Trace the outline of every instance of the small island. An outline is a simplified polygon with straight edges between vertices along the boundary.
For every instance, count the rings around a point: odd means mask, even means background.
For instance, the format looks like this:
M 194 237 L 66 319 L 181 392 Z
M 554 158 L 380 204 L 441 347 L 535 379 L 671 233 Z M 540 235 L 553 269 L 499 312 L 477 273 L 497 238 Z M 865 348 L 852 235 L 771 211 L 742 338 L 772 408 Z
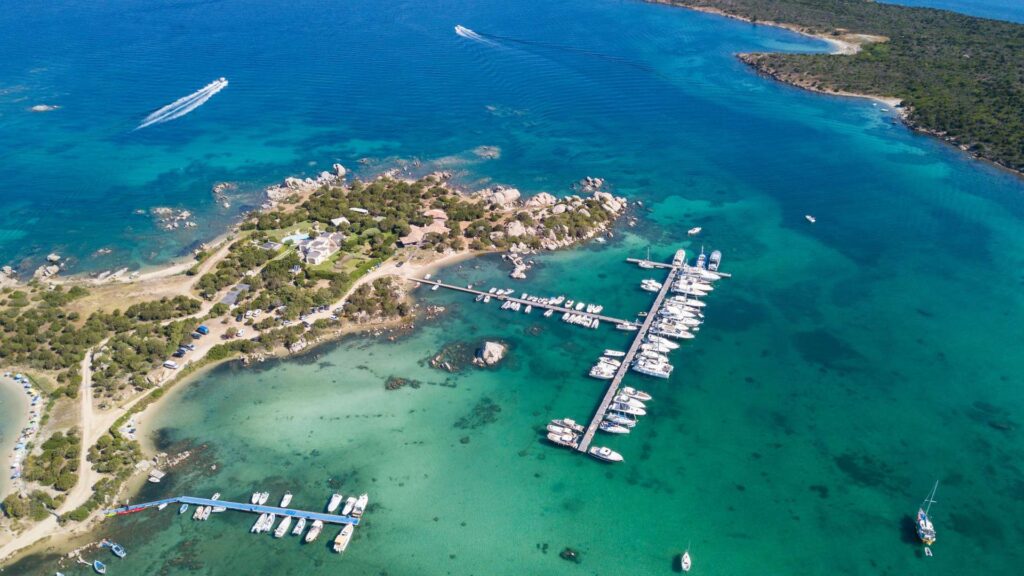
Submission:
M 1020 173 L 1024 171 L 1024 25 L 974 17 L 938 9 L 916 8 L 863 0 L 654 0 L 659 2 L 785 28 L 816 36 L 844 47 L 833 54 L 795 54 L 759 53 L 738 55 L 742 60 L 767 76 L 804 88 L 825 93 L 879 97 L 902 103 L 904 121 L 911 127 L 940 138 L 973 155 Z
M 516 255 L 568 247 L 606 233 L 627 207 L 627 201 L 606 191 L 604 180 L 587 177 L 577 187 L 579 193 L 558 197 L 544 192 L 525 199 L 515 188 L 496 186 L 468 193 L 450 184 L 451 174 L 440 172 L 412 181 L 382 176 L 369 181 L 346 181 L 346 169 L 339 165 L 313 178 L 290 178 L 266 191 L 267 203 L 214 245 L 197 251 L 189 262 L 142 274 L 95 277 L 60 277 L 55 254 L 48 265 L 56 270 L 20 283 L 8 267 L 0 291 L 0 361 L 9 369 L 24 373 L 46 398 L 38 440 L 29 446 L 13 493 L 4 494 L 0 509 L 9 520 L 0 536 L 0 559 L 59 531 L 84 530 L 103 506 L 114 503 L 129 477 L 180 462 L 186 455 L 147 459 L 134 436 L 134 416 L 163 396 L 167 389 L 203 368 L 234 357 L 252 363 L 273 355 L 288 355 L 350 332 L 410 327 L 417 316 L 406 279 L 477 254 L 506 251 Z

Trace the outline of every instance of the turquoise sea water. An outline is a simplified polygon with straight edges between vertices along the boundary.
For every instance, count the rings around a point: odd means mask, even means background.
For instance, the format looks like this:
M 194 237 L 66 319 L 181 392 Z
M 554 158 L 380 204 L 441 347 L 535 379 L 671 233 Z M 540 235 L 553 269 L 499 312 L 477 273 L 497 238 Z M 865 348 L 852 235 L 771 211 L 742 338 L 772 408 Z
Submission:
M 298 359 L 249 369 L 223 366 L 174 395 L 153 419 L 161 447 L 198 449 L 190 464 L 133 498 L 133 502 L 183 493 L 242 499 L 257 488 L 295 493 L 294 505 L 319 509 L 331 492 L 370 493 L 373 504 L 344 559 L 327 551 L 330 530 L 313 546 L 249 535 L 252 518 L 227 513 L 197 524 L 169 510 L 110 520 L 96 537 L 109 536 L 129 547 L 128 559 L 109 562 L 119 574 L 671 574 L 673 557 L 691 543 L 697 574 L 965 574 L 1018 574 L 1021 565 L 1023 471 L 1021 352 L 1024 189 L 1019 178 L 967 159 L 933 140 L 907 132 L 878 104 L 807 94 L 754 76 L 731 56 L 739 50 L 821 50 L 822 44 L 781 31 L 639 2 L 561 2 L 348 3 L 343 6 L 217 3 L 165 5 L 136 15 L 122 27 L 100 7 L 75 8 L 110 25 L 79 42 L 109 46 L 84 59 L 130 54 L 134 63 L 108 66 L 138 86 L 103 87 L 100 121 L 125 132 L 89 145 L 132 154 L 141 188 L 119 188 L 132 199 L 207 198 L 210 180 L 268 181 L 317 161 L 415 156 L 464 170 L 463 181 L 491 178 L 530 191 L 562 192 L 583 174 L 606 177 L 618 193 L 643 202 L 639 227 L 622 230 L 610 244 L 546 256 L 519 289 L 603 303 L 610 314 L 629 316 L 650 303 L 636 283 L 650 274 L 622 263 L 629 254 L 668 258 L 677 246 L 721 248 L 731 278 L 715 289 L 701 337 L 673 355 L 676 371 L 668 383 L 631 375 L 628 381 L 654 394 L 650 414 L 630 437 L 604 440 L 627 458 L 612 467 L 546 445 L 538 431 L 553 417 L 587 418 L 603 387 L 584 373 L 601 349 L 626 347 L 629 335 L 613 330 L 586 331 L 534 316 L 516 315 L 438 291 L 418 295 L 450 312 L 399 340 L 353 338 Z M 422 363 L 449 342 L 475 343 L 496 337 L 512 344 L 506 364 L 451 376 Z M 223 74 L 232 85 L 185 118 L 128 135 L 137 118 Z M 935 557 L 924 559 L 908 521 L 936 478 L 940 480 Z M 485 258 L 440 274 L 454 283 L 513 285 L 499 259 Z M 56 556 L 44 552 L 7 569 L 11 573 L 52 574 Z M 63 131 L 64 111 L 20 117 L 55 138 Z M 384 391 L 389 375 L 417 379 L 420 387 Z M 499 145 L 500 160 L 475 160 L 472 148 Z M 482 43 L 455 36 L 455 23 L 485 35 Z M 557 557 L 566 545 L 581 551 L 579 566 Z M 48 34 L 38 33 L 24 53 L 42 54 Z M 76 149 L 82 165 L 102 161 L 89 150 Z M 687 228 L 703 226 L 699 240 L 686 239 Z M 82 227 L 78 244 L 100 236 Z
M 967 14 L 986 18 L 1019 22 L 1024 22 L 1024 3 L 1017 0 L 894 0 L 890 3 L 912 6 L 928 7 L 960 12 Z

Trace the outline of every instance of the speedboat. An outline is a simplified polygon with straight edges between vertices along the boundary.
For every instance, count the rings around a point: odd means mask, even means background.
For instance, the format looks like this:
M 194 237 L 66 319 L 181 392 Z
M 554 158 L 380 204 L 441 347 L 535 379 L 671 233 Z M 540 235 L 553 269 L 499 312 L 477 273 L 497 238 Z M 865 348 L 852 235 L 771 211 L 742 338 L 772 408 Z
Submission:
M 179 508 L 179 514 L 181 514 L 185 513 L 188 509 L 189 505 L 186 503 L 187 504 L 182 504 Z
M 368 494 L 364 493 L 358 497 L 351 513 L 354 517 L 360 517 L 364 514 L 366 507 L 368 504 Z
M 623 461 L 623 457 L 618 453 L 606 447 L 592 447 L 589 451 L 590 455 L 598 459 L 609 462 L 619 462 Z
M 620 330 L 629 331 L 637 331 L 639 327 L 635 324 L 627 323 L 621 323 L 616 325 L 616 329 Z
M 269 498 L 269 493 L 267 492 L 264 492 L 260 493 L 259 498 L 257 503 L 260 505 L 265 505 Z
M 331 497 L 326 507 L 327 511 L 333 513 L 339 506 L 343 499 L 342 495 L 338 493 L 334 493 Z
M 623 357 L 627 354 L 625 352 L 609 349 L 604 350 L 604 356 L 613 357 Z
M 257 520 L 253 525 L 250 530 L 251 533 L 259 533 L 261 530 L 268 516 L 268 513 L 262 513 Z
M 610 412 L 605 415 L 605 421 L 631 428 L 635 427 L 637 420 L 626 417 L 625 415 L 613 412 Z
M 254 505 L 258 504 L 260 496 L 260 492 L 254 492 L 251 497 L 250 502 Z
M 708 270 L 713 272 L 718 270 L 721 260 L 722 255 L 720 251 L 716 250 L 712 251 L 709 257 Z
M 334 540 L 332 548 L 334 552 L 341 553 L 345 551 L 349 543 L 354 532 L 354 526 L 350 524 L 344 526 Z
M 168 505 L 167 501 L 163 503 L 158 505 L 158 510 L 162 510 L 166 508 Z
M 689 229 L 688 232 L 687 232 L 689 236 L 694 236 L 698 234 L 702 231 L 702 227 L 696 227 Z
M 812 215 L 809 214 L 805 215 L 805 218 L 808 222 L 813 224 L 816 223 L 816 218 Z
M 624 387 L 619 391 L 624 395 L 632 397 L 645 402 L 652 400 L 652 396 L 646 392 L 642 391 L 629 387 Z
M 684 572 L 689 572 L 692 566 L 691 558 L 688 551 L 685 551 L 682 555 L 680 559 L 680 569 Z
M 563 434 L 547 433 L 547 439 L 553 443 L 562 446 L 571 447 L 575 448 L 577 445 L 576 436 L 572 434 Z
M 286 492 L 282 498 L 280 502 L 280 507 L 285 508 L 289 505 L 291 501 L 293 496 L 290 492 Z
M 642 416 L 646 415 L 646 410 L 628 405 L 614 402 L 609 406 L 609 410 L 618 412 L 635 416 Z
M 291 533 L 293 535 L 298 535 L 302 534 L 302 533 L 305 528 L 306 524 L 306 520 L 304 517 L 300 517 L 297 522 Z
M 679 344 L 676 343 L 666 338 L 661 337 L 654 335 L 648 335 L 647 338 L 648 341 L 660 344 L 670 349 L 674 350 L 679 348 Z
M 93 567 L 96 573 L 101 574 L 106 574 L 107 569 L 105 564 L 98 560 L 94 560 Z
M 573 435 L 573 431 L 567 428 L 553 424 L 548 424 L 546 427 L 547 431 L 560 436 L 565 435 Z
M 644 403 L 632 397 L 623 394 L 619 394 L 613 397 L 614 402 L 635 408 L 643 409 L 647 408 Z
M 305 543 L 310 543 L 314 541 L 319 535 L 323 528 L 323 521 L 319 520 L 315 520 L 313 523 L 311 528 L 304 538 Z
M 673 260 L 673 265 L 677 267 L 683 266 L 686 262 L 686 253 L 685 249 L 680 249 L 676 251 Z
M 563 419 L 554 419 L 551 423 L 561 427 L 566 428 L 578 433 L 582 433 L 585 429 L 585 427 L 579 424 L 572 419 L 565 418 Z
M 287 532 L 290 526 L 291 522 L 291 517 L 286 516 L 281 522 L 278 526 L 274 533 L 274 538 L 282 538 Z
M 600 430 L 608 433 L 617 434 L 627 434 L 631 431 L 629 428 L 623 425 L 613 423 L 608 421 L 603 421 L 599 426 Z
M 342 510 L 342 515 L 346 516 L 350 515 L 356 503 L 357 499 L 354 497 L 349 497 L 346 502 Z

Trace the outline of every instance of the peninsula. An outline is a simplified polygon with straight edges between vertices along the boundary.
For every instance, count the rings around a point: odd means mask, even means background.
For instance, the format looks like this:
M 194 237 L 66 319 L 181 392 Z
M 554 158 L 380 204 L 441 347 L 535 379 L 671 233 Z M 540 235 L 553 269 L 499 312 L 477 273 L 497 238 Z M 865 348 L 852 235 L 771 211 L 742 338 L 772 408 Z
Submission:
M 914 129 L 934 135 L 979 158 L 985 159 L 1017 172 L 1024 172 L 1024 25 L 975 17 L 936 9 L 907 7 L 865 0 L 655 0 L 664 3 L 790 29 L 832 41 L 848 48 L 829 54 L 740 53 L 739 58 L 765 75 L 803 88 L 826 93 L 870 96 L 900 101 L 904 109 L 904 121 Z
M 29 446 L 13 493 L 1 495 L 0 560 L 58 531 L 84 531 L 101 508 L 116 501 L 126 479 L 152 466 L 134 436 L 134 415 L 160 398 L 170 386 L 212 363 L 241 356 L 247 360 L 299 352 L 313 344 L 351 332 L 412 323 L 416 315 L 405 280 L 474 254 L 508 251 L 519 264 L 524 253 L 564 248 L 606 233 L 627 207 L 627 201 L 604 190 L 604 180 L 588 177 L 577 184 L 577 193 L 559 197 L 543 192 L 525 199 L 515 188 L 496 186 L 469 193 L 449 185 L 449 173 L 436 173 L 413 181 L 382 176 L 367 182 L 346 180 L 345 168 L 337 166 L 315 178 L 289 178 L 268 190 L 265 208 L 245 218 L 219 244 L 198 252 L 191 266 L 174 265 L 160 271 L 127 278 L 39 277 L 0 288 L 0 362 L 6 370 L 17 371 L 44 393 L 46 402 L 38 440 Z

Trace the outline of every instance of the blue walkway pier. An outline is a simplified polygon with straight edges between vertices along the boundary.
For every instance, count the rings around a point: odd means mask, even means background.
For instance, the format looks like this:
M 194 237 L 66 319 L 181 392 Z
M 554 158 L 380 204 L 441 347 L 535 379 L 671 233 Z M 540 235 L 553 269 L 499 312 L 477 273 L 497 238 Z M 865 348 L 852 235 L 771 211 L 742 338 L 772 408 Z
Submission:
M 261 514 L 265 513 L 274 514 L 280 517 L 304 518 L 311 521 L 319 520 L 325 523 L 336 524 L 349 524 L 355 526 L 359 525 L 360 518 L 352 516 L 347 516 L 285 508 L 202 498 L 187 496 L 180 496 L 167 499 L 131 505 L 106 511 L 106 516 L 126 515 L 157 507 L 164 504 L 180 503 L 201 506 L 221 507 L 231 510 Z

